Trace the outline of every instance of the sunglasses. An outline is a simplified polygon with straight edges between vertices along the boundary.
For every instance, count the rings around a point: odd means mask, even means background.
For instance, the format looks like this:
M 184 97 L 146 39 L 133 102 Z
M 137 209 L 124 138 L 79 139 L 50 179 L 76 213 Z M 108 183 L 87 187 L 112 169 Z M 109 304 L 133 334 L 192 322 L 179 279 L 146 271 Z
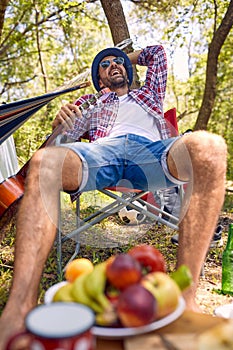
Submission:
M 124 59 L 123 57 L 117 57 L 111 60 L 112 61 L 108 60 L 105 60 L 99 63 L 99 66 L 103 68 L 104 69 L 108 68 L 110 66 L 111 62 L 111 61 L 119 65 L 123 65 L 125 60 Z

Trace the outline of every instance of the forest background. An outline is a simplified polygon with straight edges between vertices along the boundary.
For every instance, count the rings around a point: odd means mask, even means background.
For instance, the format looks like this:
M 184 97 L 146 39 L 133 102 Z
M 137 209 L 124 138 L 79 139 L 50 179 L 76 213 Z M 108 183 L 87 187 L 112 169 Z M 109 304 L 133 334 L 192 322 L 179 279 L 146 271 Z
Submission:
M 223 136 L 228 146 L 227 180 L 232 184 L 233 176 L 233 113 L 232 100 L 233 86 L 232 82 L 233 58 L 232 52 L 233 42 L 232 28 L 233 24 L 233 0 L 150 0 L 146 1 L 136 0 L 91 0 L 87 1 L 59 0 L 0 0 L 0 103 L 11 102 L 40 95 L 53 90 L 89 69 L 97 52 L 109 46 L 113 46 L 131 37 L 133 44 L 126 48 L 126 52 L 142 48 L 147 45 L 162 44 L 166 49 L 169 67 L 167 92 L 164 106 L 165 110 L 176 107 L 180 133 L 190 129 L 205 129 Z M 51 123 L 60 107 L 64 103 L 75 100 L 82 94 L 94 92 L 94 87 L 89 87 L 57 98 L 39 111 L 14 133 L 14 138 L 20 167 L 22 167 L 44 141 L 47 135 L 51 133 Z M 216 306 L 229 302 L 229 297 L 212 292 L 213 287 L 218 290 L 221 280 L 221 265 L 222 247 L 209 252 L 205 266 L 205 276 L 201 279 L 197 298 L 205 311 L 211 314 Z M 14 226 L 0 247 L 0 314 L 8 297 L 13 270 L 14 254 Z M 140 228 L 143 233 L 135 241 L 157 246 L 168 258 L 169 270 L 175 267 L 176 248 L 169 241 L 174 232 L 156 226 L 149 230 Z M 44 291 L 57 281 L 55 252 L 53 251 L 45 268 L 40 288 L 40 300 L 43 300 Z M 101 238 L 109 227 L 111 242 L 113 232 L 117 231 L 117 242 L 121 241 L 123 251 L 130 245 L 123 242 L 129 235 L 129 229 L 124 236 L 125 228 L 121 226 L 122 234 L 119 238 L 119 221 L 115 218 L 101 227 Z M 224 229 L 223 238 L 226 244 L 228 226 L 233 220 L 232 187 L 225 201 L 226 214 L 221 215 L 219 220 Z M 81 256 L 89 257 L 96 262 L 106 258 L 113 253 L 112 249 L 97 249 L 85 244 L 81 249 Z M 70 210 L 70 201 L 69 208 L 65 213 L 64 231 L 69 231 L 75 222 L 74 210 Z M 145 70 L 141 67 L 135 74 L 134 86 L 143 82 Z M 66 247 L 64 251 L 68 258 L 70 247 Z M 133 229 L 129 237 L 135 237 Z
M 125 39 L 131 38 L 133 43 L 127 48 L 126 52 L 156 43 L 164 45 L 167 52 L 169 66 L 168 85 L 165 103 L 165 110 L 176 106 L 180 133 L 188 129 L 206 129 L 223 136 L 228 145 L 228 162 L 227 177 L 230 181 L 233 177 L 233 132 L 232 81 L 233 57 L 232 53 L 233 39 L 232 31 L 233 19 L 233 1 L 209 0 L 162 0 L 158 1 L 122 0 L 80 1 L 66 0 L 62 1 L 54 0 L 0 0 L 0 102 L 9 102 L 39 95 L 54 89 L 90 68 L 92 60 L 99 50 L 115 45 Z M 51 123 L 62 103 L 73 101 L 83 93 L 94 92 L 93 86 L 68 94 L 56 99 L 38 112 L 14 133 L 14 137 L 20 166 L 26 162 L 44 141 L 46 135 L 51 132 Z M 137 80 L 144 81 L 143 69 L 137 72 Z

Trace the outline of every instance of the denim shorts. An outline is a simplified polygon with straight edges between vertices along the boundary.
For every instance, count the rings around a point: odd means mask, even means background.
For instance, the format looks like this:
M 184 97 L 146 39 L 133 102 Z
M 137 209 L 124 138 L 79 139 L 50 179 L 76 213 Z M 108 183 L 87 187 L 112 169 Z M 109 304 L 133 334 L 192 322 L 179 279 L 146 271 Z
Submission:
M 128 134 L 113 138 L 109 137 L 101 138 L 92 143 L 82 142 L 69 143 L 60 145 L 66 147 L 72 150 L 81 158 L 83 167 L 82 180 L 79 190 L 77 192 L 91 191 L 92 190 L 120 186 L 132 189 L 155 191 L 156 190 L 175 186 L 185 183 L 172 177 L 168 170 L 166 159 L 168 150 L 179 137 L 171 138 L 154 142 L 144 137 L 133 134 Z

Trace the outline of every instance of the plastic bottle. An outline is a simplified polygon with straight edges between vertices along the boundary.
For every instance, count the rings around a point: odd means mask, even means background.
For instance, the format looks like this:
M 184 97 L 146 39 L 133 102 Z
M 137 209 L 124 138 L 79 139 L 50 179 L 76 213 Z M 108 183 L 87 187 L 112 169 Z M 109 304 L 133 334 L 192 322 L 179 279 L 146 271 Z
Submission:
M 222 256 L 222 291 L 224 294 L 228 294 L 233 295 L 233 224 L 229 224 L 228 237 L 227 244 Z

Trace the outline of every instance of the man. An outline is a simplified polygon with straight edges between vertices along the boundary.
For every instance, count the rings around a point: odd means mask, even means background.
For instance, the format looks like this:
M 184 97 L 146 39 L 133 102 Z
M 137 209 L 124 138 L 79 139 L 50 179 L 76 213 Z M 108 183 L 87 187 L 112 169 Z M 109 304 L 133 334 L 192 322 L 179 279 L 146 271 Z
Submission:
M 178 266 L 187 263 L 193 275 L 194 284 L 184 295 L 188 309 L 199 311 L 195 298 L 195 294 L 201 269 L 209 246 L 224 199 L 224 185 L 226 166 L 226 148 L 224 140 L 220 137 L 203 131 L 195 132 L 179 138 L 169 138 L 169 131 L 163 117 L 163 101 L 165 93 L 167 72 L 166 57 L 162 46 L 156 45 L 127 55 L 118 49 L 112 48 L 101 51 L 95 58 L 92 65 L 92 76 L 94 85 L 97 90 L 108 87 L 111 91 L 103 95 L 97 103 L 81 113 L 79 105 L 85 102 L 90 96 L 81 97 L 76 104 L 67 104 L 60 109 L 53 123 L 53 129 L 61 123 L 67 131 L 67 136 L 72 139 L 77 139 L 88 130 L 91 143 L 68 143 L 60 147 L 49 147 L 37 151 L 31 160 L 24 197 L 18 213 L 15 256 L 14 276 L 10 296 L 0 321 L 0 344 L 3 345 L 9 335 L 22 328 L 25 314 L 37 304 L 37 293 L 43 267 L 55 239 L 58 213 L 59 191 L 64 190 L 75 196 L 81 191 L 120 184 L 125 181 L 134 187 L 153 190 L 175 186 L 188 182 L 179 228 Z M 145 85 L 138 90 L 128 90 L 133 78 L 131 63 L 147 66 L 147 71 Z

